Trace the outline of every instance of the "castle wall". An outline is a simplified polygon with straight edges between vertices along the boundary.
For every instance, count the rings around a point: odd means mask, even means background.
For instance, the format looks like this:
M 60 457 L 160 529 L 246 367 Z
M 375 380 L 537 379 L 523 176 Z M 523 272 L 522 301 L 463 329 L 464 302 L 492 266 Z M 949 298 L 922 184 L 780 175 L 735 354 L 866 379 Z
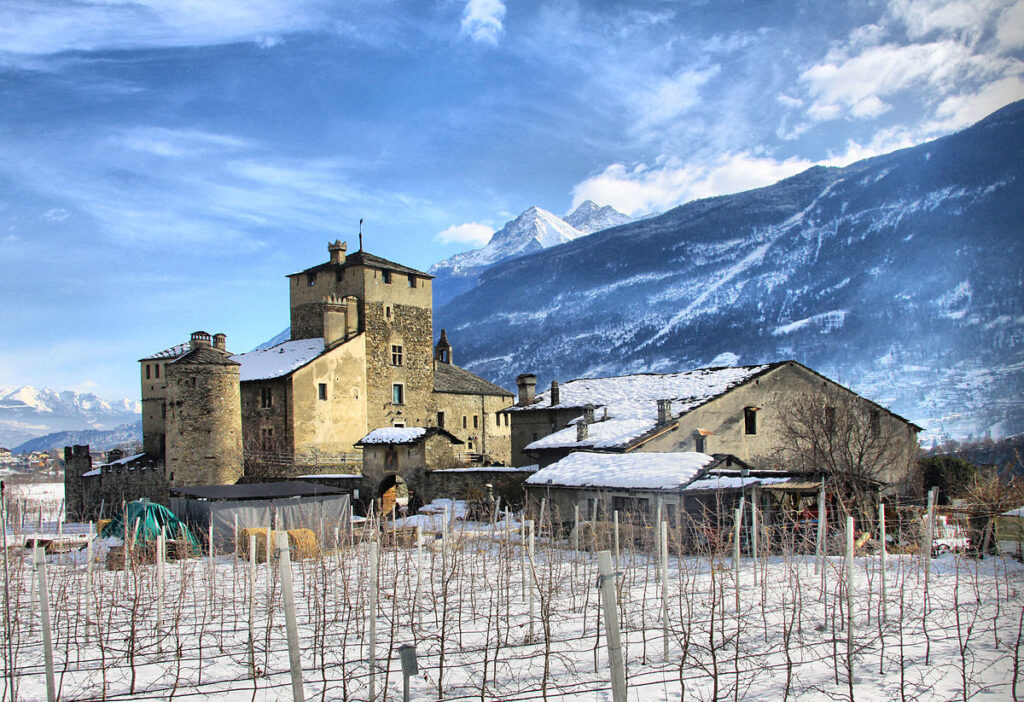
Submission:
M 493 395 L 480 395 L 434 392 L 435 412 L 432 425 L 438 426 L 439 412 L 444 414 L 444 428 L 465 443 L 455 450 L 483 454 L 492 462 L 508 466 L 511 461 L 510 439 L 511 435 L 511 421 L 508 413 L 498 413 L 512 403 L 512 398 Z
M 65 475 L 65 508 L 67 521 L 85 521 L 87 512 L 86 507 L 88 503 L 85 496 L 85 490 L 82 475 L 92 470 L 92 461 L 89 446 L 74 445 L 76 446 L 64 448 Z
M 142 360 L 140 364 L 143 444 L 143 451 L 155 455 L 162 455 L 164 450 L 166 399 L 166 362 L 159 360 Z
M 532 409 L 525 411 L 519 411 L 511 412 L 511 430 L 510 437 L 512 461 L 513 466 L 524 466 L 538 463 L 537 459 L 526 454 L 523 450 L 526 446 L 538 439 L 565 428 L 568 422 L 582 415 L 583 409 Z
M 293 452 L 302 454 L 317 450 L 330 454 L 349 453 L 356 451 L 354 444 L 367 433 L 367 384 L 366 335 L 360 334 L 321 356 L 291 375 L 290 394 L 293 414 L 290 418 Z M 326 399 L 320 399 L 320 384 L 326 385 Z
M 422 296 L 404 292 L 392 295 L 390 290 L 378 291 L 378 298 L 365 302 L 367 402 L 367 421 L 369 429 L 398 425 L 427 427 L 434 426 L 432 317 L 428 299 L 427 306 L 404 304 L 395 300 Z M 392 358 L 393 346 L 402 346 L 402 365 L 395 365 Z M 393 402 L 395 384 L 402 386 L 402 402 Z
M 176 486 L 234 484 L 242 474 L 242 440 L 239 365 L 216 365 L 187 362 L 183 359 L 167 366 L 167 401 L 165 470 L 168 483 Z
M 524 493 L 523 488 L 524 482 L 532 473 L 528 471 L 489 471 L 485 468 L 469 470 L 464 469 L 454 470 L 431 471 L 426 473 L 421 499 L 426 502 L 436 498 L 446 497 L 471 501 L 486 500 L 490 493 L 495 499 L 500 498 L 502 508 L 518 509 L 522 506 Z

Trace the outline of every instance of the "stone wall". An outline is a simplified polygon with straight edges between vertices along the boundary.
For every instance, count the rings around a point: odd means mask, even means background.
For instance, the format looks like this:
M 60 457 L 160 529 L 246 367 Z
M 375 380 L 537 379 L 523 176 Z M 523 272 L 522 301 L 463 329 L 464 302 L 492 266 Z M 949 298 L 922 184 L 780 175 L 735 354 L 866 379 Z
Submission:
M 432 317 L 430 308 L 378 300 L 365 302 L 366 344 L 367 420 L 369 430 L 398 424 L 410 427 L 427 427 L 434 426 Z M 392 346 L 402 346 L 402 365 L 392 364 Z M 393 387 L 397 383 L 403 387 L 403 403 L 393 402 Z
M 523 483 L 533 473 L 529 471 L 496 471 L 483 469 L 459 469 L 427 471 L 421 497 L 424 503 L 434 499 L 444 497 L 474 501 L 486 499 L 489 493 L 487 485 L 491 485 L 490 492 L 495 499 L 501 497 L 501 504 L 514 510 L 522 507 L 524 494 Z
M 478 395 L 434 392 L 436 406 L 433 426 L 437 426 L 438 413 L 444 413 L 444 428 L 465 443 L 455 450 L 483 454 L 486 460 L 503 465 L 509 465 L 512 457 L 510 446 L 511 425 L 509 413 L 499 414 L 501 410 L 512 404 L 512 398 L 495 395 Z
M 65 477 L 65 505 L 66 517 L 68 521 L 85 521 L 86 508 L 85 491 L 82 475 L 92 470 L 92 461 L 89 445 L 77 445 L 64 447 Z
M 158 456 L 162 455 L 164 450 L 166 399 L 166 361 L 152 359 L 140 361 L 143 446 L 143 451 Z
M 524 466 L 538 463 L 538 459 L 528 455 L 523 451 L 524 447 L 540 438 L 551 434 L 564 428 L 568 422 L 582 415 L 583 409 L 557 409 L 531 408 L 530 410 L 510 412 L 511 418 L 511 463 L 515 466 Z
M 167 483 L 176 486 L 234 484 L 242 474 L 242 438 L 239 378 L 239 366 L 183 363 L 183 359 L 167 365 L 167 430 L 165 467 Z

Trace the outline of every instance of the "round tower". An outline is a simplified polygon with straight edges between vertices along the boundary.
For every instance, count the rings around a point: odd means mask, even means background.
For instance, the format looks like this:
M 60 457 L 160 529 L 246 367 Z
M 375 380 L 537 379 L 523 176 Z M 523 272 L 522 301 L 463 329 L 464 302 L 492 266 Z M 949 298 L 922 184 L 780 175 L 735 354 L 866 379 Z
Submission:
M 166 366 L 167 401 L 165 469 L 168 485 L 175 486 L 234 484 L 242 475 L 242 436 L 239 374 L 240 364 L 232 360 L 225 348 L 227 339 L 221 333 L 216 336 L 216 346 L 207 332 L 194 332 L 191 339 L 189 352 Z

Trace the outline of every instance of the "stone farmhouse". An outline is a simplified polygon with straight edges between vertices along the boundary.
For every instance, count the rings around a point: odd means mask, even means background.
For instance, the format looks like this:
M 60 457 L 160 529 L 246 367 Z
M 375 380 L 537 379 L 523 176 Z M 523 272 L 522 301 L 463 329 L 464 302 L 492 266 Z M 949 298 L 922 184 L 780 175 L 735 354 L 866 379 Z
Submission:
M 149 478 L 142 493 L 131 465 L 118 467 L 118 477 L 105 480 L 104 497 L 110 501 L 146 496 L 162 500 L 168 487 L 224 484 L 323 473 L 358 473 L 363 465 L 358 442 L 374 429 L 412 427 L 441 429 L 459 443 L 459 453 L 449 452 L 443 462 L 428 468 L 452 468 L 469 462 L 477 466 L 510 463 L 510 416 L 499 412 L 513 402 L 513 394 L 453 364 L 454 350 L 443 329 L 436 344 L 433 336 L 431 275 L 359 250 L 349 255 L 344 241 L 328 245 L 329 261 L 288 276 L 291 338 L 276 345 L 241 354 L 228 352 L 225 334 L 193 333 L 190 340 L 139 360 L 143 411 L 143 453 L 137 460 L 140 465 L 162 464 L 163 491 L 156 495 Z M 68 493 L 83 494 L 82 482 L 95 476 L 86 452 L 69 451 Z M 382 486 L 364 482 L 365 495 L 379 495 Z
M 667 510 L 701 514 L 709 511 L 710 499 L 719 515 L 724 492 L 730 505 L 749 492 L 759 493 L 766 509 L 772 504 L 784 504 L 795 510 L 802 500 L 814 502 L 824 467 L 794 466 L 778 462 L 778 450 L 787 413 L 804 398 L 812 398 L 825 416 L 841 403 L 856 408 L 867 420 L 867 431 L 883 439 L 891 458 L 872 479 L 879 490 L 892 494 L 904 485 L 917 452 L 920 428 L 793 360 L 756 366 L 708 368 L 670 374 L 650 374 L 574 380 L 535 395 L 535 375 L 518 377 L 519 401 L 505 411 L 512 416 L 512 465 L 540 468 L 527 479 L 527 491 L 532 498 L 545 498 L 565 515 L 579 509 L 586 515 L 599 508 L 604 517 L 614 510 L 635 511 L 645 520 L 654 520 L 654 505 L 661 502 Z M 764 496 L 771 492 L 778 499 L 773 503 Z

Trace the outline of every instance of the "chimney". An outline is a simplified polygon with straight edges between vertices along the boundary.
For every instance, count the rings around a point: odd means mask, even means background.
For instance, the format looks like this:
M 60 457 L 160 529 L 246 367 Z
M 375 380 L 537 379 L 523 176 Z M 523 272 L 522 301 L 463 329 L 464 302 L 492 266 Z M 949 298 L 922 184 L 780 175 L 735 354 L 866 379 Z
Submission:
M 210 334 L 204 331 L 197 331 L 192 333 L 190 341 L 190 349 L 196 349 L 202 347 L 207 347 L 211 346 L 211 338 Z
M 550 394 L 551 406 L 557 406 L 560 402 L 560 395 L 558 382 L 553 380 L 551 384 L 550 390 Z
M 537 379 L 535 374 L 522 374 L 517 377 L 516 382 L 518 390 L 518 404 L 524 405 L 532 401 L 535 395 L 535 390 Z
M 663 424 L 671 421 L 671 399 L 657 399 L 657 424 Z
M 347 242 L 341 242 L 339 239 L 334 242 L 329 244 L 328 248 L 330 256 L 330 264 L 344 264 L 346 260 Z
M 589 424 L 586 419 L 585 417 L 576 423 L 577 434 L 576 442 L 582 442 L 588 438 Z
M 218 333 L 213 336 L 213 347 L 222 351 L 227 351 L 226 346 L 226 335 L 222 333 Z
M 590 424 L 595 422 L 595 407 L 591 404 L 587 404 L 584 408 L 584 412 L 583 419 L 586 423 Z

